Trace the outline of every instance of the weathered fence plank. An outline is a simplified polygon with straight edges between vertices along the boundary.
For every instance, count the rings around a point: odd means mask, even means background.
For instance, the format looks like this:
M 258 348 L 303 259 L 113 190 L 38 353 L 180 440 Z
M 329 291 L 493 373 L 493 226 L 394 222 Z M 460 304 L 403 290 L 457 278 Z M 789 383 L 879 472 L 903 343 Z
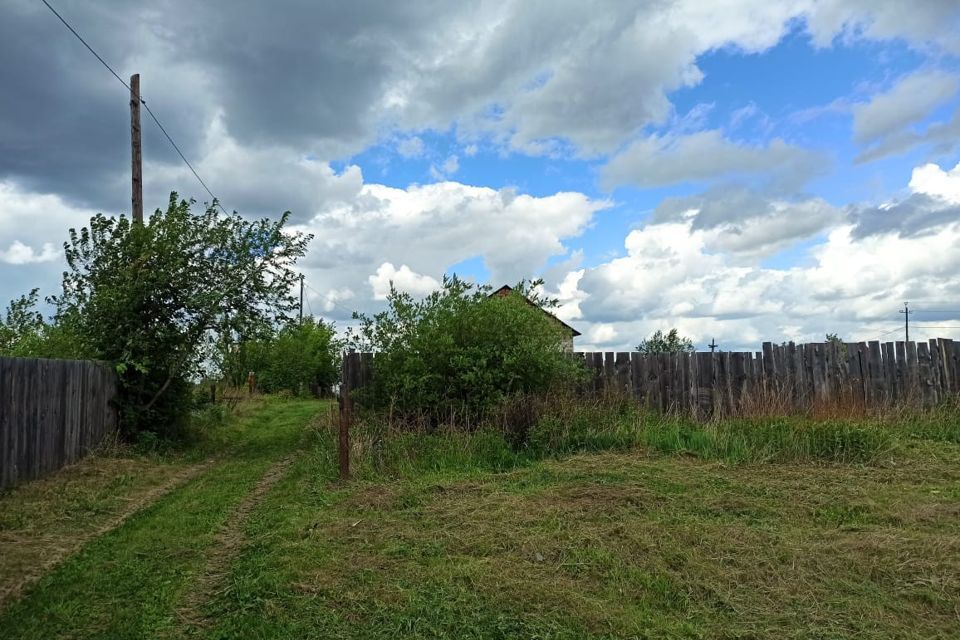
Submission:
M 116 411 L 112 404 L 116 393 L 115 373 L 103 364 L 94 362 L 0 357 L 0 488 L 12 487 L 21 482 L 39 477 L 78 460 L 99 444 L 107 433 L 116 428 Z
M 819 403 L 852 403 L 869 409 L 895 402 L 902 404 L 932 404 L 960 391 L 960 345 L 944 338 L 922 342 L 816 343 L 775 345 L 765 342 L 761 352 L 718 352 L 641 354 L 637 352 L 580 352 L 573 354 L 589 372 L 579 393 L 613 392 L 630 394 L 647 407 L 665 412 L 678 411 L 705 418 L 742 413 L 747 407 L 805 411 L 816 408 Z M 30 433 L 8 428 L 5 416 L 0 412 L 0 442 L 3 466 L 0 482 L 7 482 L 12 467 L 34 459 L 34 449 L 50 450 L 50 444 L 29 440 Z M 60 408 L 49 409 L 43 420 L 74 425 L 63 432 L 62 457 L 69 457 L 79 443 L 89 446 L 89 435 L 93 433 L 86 417 L 75 419 L 72 413 L 81 403 L 66 399 Z M 0 398 L 21 398 L 32 385 L 45 383 L 15 372 L 25 367 L 36 368 L 32 361 L 0 361 Z M 353 354 L 344 378 L 350 389 L 371 383 L 373 371 L 371 354 Z M 94 391 L 88 378 L 94 371 L 88 368 L 77 375 L 64 373 L 60 384 L 68 397 L 88 398 Z M 51 381 L 61 374 L 48 375 Z

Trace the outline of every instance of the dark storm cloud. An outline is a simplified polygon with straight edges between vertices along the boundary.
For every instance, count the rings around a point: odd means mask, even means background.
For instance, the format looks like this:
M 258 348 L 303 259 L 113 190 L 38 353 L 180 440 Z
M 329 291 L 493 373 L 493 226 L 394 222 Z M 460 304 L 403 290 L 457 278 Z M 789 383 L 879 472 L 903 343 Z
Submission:
M 213 144 L 228 139 L 233 153 L 327 161 L 349 158 L 383 135 L 399 130 L 457 127 L 468 135 L 488 135 L 507 148 L 537 154 L 566 141 L 571 152 L 602 155 L 616 149 L 649 124 L 669 115 L 671 90 L 699 83 L 698 55 L 726 45 L 757 53 L 775 44 L 787 22 L 804 14 L 802 9 L 781 4 L 762 19 L 726 19 L 737 13 L 751 17 L 750 4 L 715 12 L 661 2 L 627 3 L 611 0 L 530 2 L 330 0 L 204 0 L 157 0 L 153 2 L 56 0 L 55 5 L 124 78 L 141 71 L 144 96 L 191 160 L 202 163 Z M 0 13 L 0 180 L 11 179 L 29 191 L 61 194 L 70 202 L 102 208 L 125 208 L 129 159 L 127 97 L 123 89 L 37 0 L 3 0 Z M 676 141 L 667 157 L 621 154 L 621 163 L 635 184 L 666 184 L 691 177 L 709 179 L 716 173 L 751 174 L 779 166 L 777 178 L 795 186 L 810 176 L 813 154 L 780 141 L 754 147 L 725 141 L 718 132 L 701 132 Z M 846 4 L 831 0 L 806 17 L 820 40 L 871 14 L 865 9 L 835 15 L 827 9 Z M 179 167 L 179 159 L 145 115 L 144 162 Z M 162 186 L 201 195 L 190 175 L 168 173 Z M 222 153 L 218 158 L 219 184 L 256 183 L 247 172 L 228 173 Z M 303 186 L 298 208 L 317 210 L 317 197 Z M 262 183 L 271 168 L 247 162 Z M 917 36 L 905 27 L 877 37 Z M 222 123 L 221 139 L 210 141 L 213 124 Z M 834 17 L 823 24 L 812 19 L 824 11 Z M 937 13 L 911 7 L 911 15 Z M 274 201 L 268 192 L 258 202 Z
M 242 141 L 258 143 L 319 144 L 323 146 L 349 148 L 369 139 L 383 108 L 389 80 L 411 63 L 410 57 L 423 48 L 429 33 L 422 28 L 450 12 L 451 4 L 440 2 L 319 2 L 302 0 L 288 3 L 236 2 L 225 11 L 221 3 L 198 3 L 195 21 L 168 38 L 177 48 L 176 56 L 216 70 L 214 82 L 218 100 L 225 106 L 227 127 Z
M 188 157 L 195 161 L 204 154 L 204 135 L 218 109 L 231 136 L 245 146 L 288 145 L 304 152 L 316 150 L 329 157 L 352 154 L 373 140 L 391 72 L 405 63 L 403 55 L 429 34 L 418 27 L 443 13 L 441 3 L 196 2 L 170 1 L 148 8 L 129 2 L 84 2 L 61 0 L 54 5 L 126 81 L 131 72 L 142 72 L 143 96 Z M 13 179 L 30 191 L 58 193 L 70 202 L 110 209 L 126 207 L 127 197 L 123 177 L 129 166 L 129 113 L 127 92 L 39 1 L 15 0 L 0 10 L 0 177 Z M 176 164 L 179 158 L 144 111 L 143 124 L 145 162 Z M 193 189 L 196 184 L 170 186 Z
M 0 22 L 0 179 L 12 178 L 31 191 L 58 193 L 71 202 L 108 208 L 125 206 L 127 193 L 115 186 L 117 175 L 128 170 L 130 160 L 128 92 L 86 50 L 41 3 L 16 0 L 3 8 Z M 104 3 L 60 2 L 57 6 L 65 17 L 75 16 L 74 25 L 125 80 L 130 72 L 129 58 L 135 49 L 133 26 L 138 24 L 135 15 L 118 2 L 113 8 Z M 145 93 L 153 107 L 165 115 L 165 126 L 179 133 L 178 140 L 186 153 L 196 154 L 199 129 L 189 114 L 176 107 L 176 96 Z M 152 161 L 174 162 L 174 152 L 144 113 L 144 147 L 150 151 Z
M 22 2 L 4 10 L 0 29 L 0 177 L 13 176 L 32 190 L 61 192 L 71 197 L 84 199 L 128 156 L 129 116 L 122 88 L 100 68 L 94 68 L 78 41 L 65 38 L 68 33 L 40 3 L 28 7 Z

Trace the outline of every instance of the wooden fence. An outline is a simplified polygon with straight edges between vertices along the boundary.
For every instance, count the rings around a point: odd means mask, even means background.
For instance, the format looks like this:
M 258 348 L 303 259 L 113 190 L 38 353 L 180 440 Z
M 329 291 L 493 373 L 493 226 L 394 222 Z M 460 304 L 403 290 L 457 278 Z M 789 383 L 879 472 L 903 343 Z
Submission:
M 928 342 L 809 343 L 776 345 L 768 342 L 757 352 L 706 352 L 644 355 L 637 352 L 575 352 L 572 356 L 581 360 L 591 374 L 580 392 L 602 392 L 608 390 L 629 393 L 647 406 L 664 411 L 688 412 L 699 417 L 720 416 L 767 410 L 807 410 L 818 405 L 842 403 L 871 408 L 895 404 L 931 405 L 950 395 L 960 393 L 960 344 L 948 339 L 933 339 Z M 363 386 L 373 378 L 373 354 L 351 353 L 344 358 L 343 387 L 348 390 Z
M 96 362 L 0 357 L 0 488 L 11 487 L 23 481 L 36 478 L 78 460 L 99 444 L 105 435 L 117 427 L 117 415 L 113 402 L 117 391 L 115 373 L 108 367 Z

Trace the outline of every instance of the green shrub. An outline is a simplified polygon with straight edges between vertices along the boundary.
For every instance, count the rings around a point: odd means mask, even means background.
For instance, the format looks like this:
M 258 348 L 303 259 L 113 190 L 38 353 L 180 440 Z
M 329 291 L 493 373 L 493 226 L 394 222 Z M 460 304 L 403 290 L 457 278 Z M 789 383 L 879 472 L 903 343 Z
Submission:
M 361 328 L 354 344 L 376 352 L 374 383 L 357 395 L 363 406 L 389 411 L 391 415 L 427 421 L 432 426 L 443 424 L 475 425 L 486 412 L 507 398 L 520 394 L 535 394 L 571 385 L 584 370 L 580 364 L 563 351 L 565 334 L 562 325 L 541 308 L 552 303 L 537 296 L 532 287 L 521 282 L 510 295 L 490 297 L 490 287 L 477 287 L 453 277 L 444 279 L 443 288 L 418 301 L 393 289 L 388 298 L 388 310 L 372 317 L 360 316 Z
M 275 333 L 263 339 L 246 341 L 222 347 L 222 370 L 233 386 L 243 386 L 250 371 L 255 372 L 258 388 L 270 394 L 285 391 L 291 394 L 307 393 L 313 390 L 326 393 L 339 378 L 342 342 L 337 339 L 335 326 L 320 319 L 305 318 L 301 323 L 290 323 Z
M 62 294 L 51 299 L 56 307 L 55 324 L 74 337 L 79 353 L 115 364 L 119 382 L 119 406 L 122 431 L 133 441 L 141 431 L 154 432 L 159 439 L 176 438 L 188 422 L 193 380 L 200 377 L 218 340 L 237 335 L 251 335 L 288 318 L 296 303 L 290 293 L 297 276 L 291 268 L 304 253 L 310 236 L 284 231 L 289 212 L 277 219 L 248 220 L 238 215 L 221 215 L 215 203 L 201 212 L 191 212 L 191 202 L 179 201 L 173 193 L 166 211 L 156 210 L 146 224 L 135 224 L 125 217 L 115 218 L 98 214 L 79 232 L 71 228 L 65 250 L 67 268 L 63 275 Z

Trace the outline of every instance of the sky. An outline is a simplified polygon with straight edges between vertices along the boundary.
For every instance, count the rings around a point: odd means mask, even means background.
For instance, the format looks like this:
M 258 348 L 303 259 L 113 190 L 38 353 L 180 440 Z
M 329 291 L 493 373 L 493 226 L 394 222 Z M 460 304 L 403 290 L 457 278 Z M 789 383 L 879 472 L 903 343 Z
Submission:
M 449 273 L 495 286 L 543 277 L 545 291 L 561 302 L 556 314 L 581 332 L 577 349 L 627 350 L 656 330 L 676 327 L 702 348 L 713 339 L 724 349 L 757 349 L 762 341 L 821 341 L 828 331 L 849 340 L 903 339 L 903 302 L 911 302 L 911 338 L 960 337 L 960 0 L 824 0 L 473 1 L 447 2 L 164 0 L 149 2 L 50 0 L 123 79 L 140 72 L 142 95 L 224 207 L 251 218 L 291 212 L 294 228 L 315 236 L 303 261 L 307 312 L 348 327 L 352 312 L 382 309 L 391 284 L 416 296 L 428 293 Z M 43 296 L 58 292 L 67 229 L 83 227 L 93 214 L 129 215 L 129 110 L 126 90 L 38 0 L 3 0 L 0 11 L 0 304 L 37 287 Z M 164 207 L 172 190 L 201 204 L 210 198 L 151 121 L 143 123 L 145 209 Z

